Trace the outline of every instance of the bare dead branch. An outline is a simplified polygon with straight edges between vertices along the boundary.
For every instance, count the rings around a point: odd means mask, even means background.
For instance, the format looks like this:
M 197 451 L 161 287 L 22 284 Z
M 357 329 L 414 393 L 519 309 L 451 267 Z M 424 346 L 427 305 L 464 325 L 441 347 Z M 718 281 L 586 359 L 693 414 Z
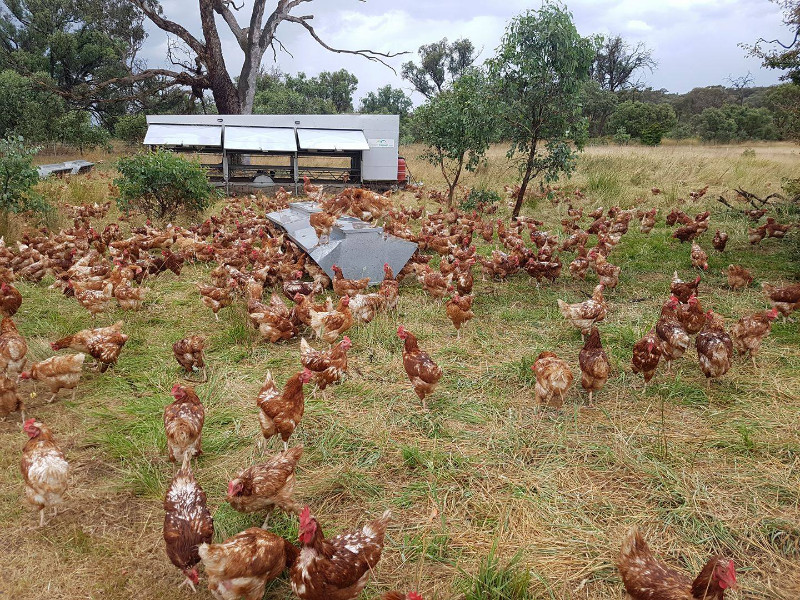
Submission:
M 214 7 L 214 11 L 221 15 L 227 24 L 242 50 L 246 50 L 246 43 L 248 35 L 246 27 L 245 30 L 240 26 L 236 17 L 230 9 L 230 4 L 237 11 L 243 7 L 238 7 L 232 2 L 225 0 L 215 0 Z
M 114 85 L 126 85 L 161 76 L 172 79 L 172 84 L 177 84 L 206 89 L 210 88 L 210 83 L 205 75 L 194 76 L 184 72 L 178 72 L 166 69 L 148 69 L 135 74 L 114 78 L 98 83 L 93 86 L 93 92 Z
M 720 195 L 717 201 L 721 203 L 729 208 L 738 212 L 747 212 L 743 210 L 736 207 L 735 207 L 729 203 L 725 197 Z
M 165 19 L 160 15 L 149 7 L 143 0 L 131 0 L 158 28 L 166 32 L 174 34 L 184 41 L 198 56 L 204 56 L 206 49 L 205 45 L 198 40 L 187 30 L 182 26 L 172 21 Z
M 191 64 L 189 55 L 190 51 L 184 46 L 181 46 L 180 41 L 170 37 L 168 39 L 167 54 L 167 58 L 172 65 L 190 71 L 196 71 L 195 67 Z M 178 57 L 179 53 L 187 57 L 182 59 Z
M 274 60 L 278 61 L 277 60 L 277 55 L 274 44 L 277 43 L 281 51 L 287 53 L 290 57 L 294 58 L 294 56 L 284 45 L 279 39 L 273 37 L 272 43 L 270 45 L 273 51 Z
M 321 39 L 313 28 L 307 21 L 313 18 L 313 15 L 298 17 L 287 15 L 284 20 L 302 25 L 309 33 L 315 41 L 328 51 L 335 53 L 358 55 L 375 62 L 378 62 L 389 68 L 396 74 L 396 70 L 382 58 L 391 58 L 410 53 L 406 51 L 393 53 L 387 53 L 370 50 L 349 50 L 333 48 Z

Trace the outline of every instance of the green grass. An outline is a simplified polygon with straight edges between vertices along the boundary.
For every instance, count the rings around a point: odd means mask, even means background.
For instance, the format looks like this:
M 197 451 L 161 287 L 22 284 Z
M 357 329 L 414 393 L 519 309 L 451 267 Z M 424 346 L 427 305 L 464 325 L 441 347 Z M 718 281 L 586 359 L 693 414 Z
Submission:
M 737 186 L 765 195 L 796 170 L 796 148 L 758 146 L 756 159 L 741 159 L 741 147 L 592 148 L 582 157 L 573 180 L 561 183 L 569 195 L 578 186 L 588 197 L 571 202 L 587 212 L 599 205 L 659 207 L 658 224 L 650 235 L 641 234 L 635 222 L 609 258 L 623 268 L 619 288 L 607 295 L 611 311 L 599 328 L 614 371 L 588 411 L 577 362 L 581 335 L 562 321 L 555 300 L 580 301 L 590 294 L 597 277 L 574 281 L 566 267 L 558 282 L 537 286 L 524 272 L 503 283 L 482 281 L 476 268 L 475 318 L 457 339 L 441 305 L 431 302 L 415 283 L 402 285 L 399 311 L 352 330 L 351 373 L 346 382 L 306 398 L 306 413 L 292 440 L 306 448 L 298 469 L 297 500 L 311 507 L 330 536 L 393 509 L 385 553 L 363 597 L 371 600 L 387 589 L 420 590 L 426 599 L 469 598 L 618 599 L 623 591 L 613 562 L 622 537 L 631 524 L 640 524 L 657 553 L 675 566 L 696 571 L 714 551 L 734 558 L 744 590 L 731 598 L 798 598 L 788 592 L 800 552 L 800 431 L 800 332 L 796 323 L 776 322 L 758 357 L 759 370 L 741 358 L 724 378 L 707 388 L 692 345 L 669 377 L 662 369 L 644 392 L 641 378 L 630 373 L 631 345 L 654 325 L 674 270 L 685 279 L 693 277 L 688 245 L 671 238 L 663 216 L 692 190 L 712 185 L 702 202 L 679 204 L 688 214 L 712 210 L 712 230 L 700 239 L 712 263 L 699 289 L 702 306 L 720 312 L 730 324 L 747 312 L 765 308 L 760 282 L 787 282 L 798 276 L 794 253 L 800 233 L 752 247 L 745 238 L 749 222 L 714 201 L 715 196 Z M 171 354 L 171 343 L 190 332 L 208 336 L 208 382 L 196 386 L 206 408 L 203 449 L 194 469 L 215 517 L 215 540 L 262 523 L 264 515 L 240 515 L 224 502 L 227 480 L 264 456 L 255 446 L 260 433 L 254 400 L 269 369 L 280 386 L 299 369 L 299 340 L 269 346 L 248 325 L 242 303 L 221 311 L 219 323 L 199 301 L 194 282 L 207 280 L 210 266 L 196 265 L 152 279 L 145 308 L 135 313 L 112 312 L 99 318 L 102 325 L 122 318 L 130 338 L 115 368 L 102 375 L 86 367 L 74 404 L 65 393 L 49 406 L 43 388 L 29 403 L 29 413 L 50 422 L 74 470 L 64 512 L 42 531 L 28 531 L 36 517 L 20 503 L 19 449 L 25 440 L 14 422 L 0 424 L 0 507 L 6 524 L 0 556 L 10 568 L 0 581 L 15 597 L 38 597 L 46 586 L 53 598 L 101 597 L 190 598 L 162 550 L 163 496 L 176 467 L 167 460 L 162 418 L 172 385 L 183 377 Z M 48 288 L 47 278 L 39 284 L 19 283 L 25 299 L 16 319 L 36 361 L 50 355 L 49 342 L 89 325 L 88 313 L 74 301 Z M 444 369 L 445 376 L 424 413 L 407 382 L 396 328 L 401 323 L 418 335 L 421 344 Z M 561 412 L 535 410 L 531 364 L 543 350 L 553 350 L 569 362 L 577 379 Z M 494 148 L 488 166 L 465 180 L 499 190 L 513 179 L 500 149 Z M 543 201 L 523 209 L 558 234 L 567 206 Z M 757 279 L 750 288 L 734 294 L 719 271 L 732 263 L 750 268 Z M 104 180 L 73 189 L 66 182 L 54 191 L 71 201 L 94 198 Z M 268 524 L 272 531 L 296 540 L 296 519 L 276 512 Z M 724 255 L 711 251 L 710 238 L 718 227 L 732 236 Z M 265 599 L 285 600 L 292 594 L 283 578 L 268 587 Z M 435 185 L 437 173 L 411 158 L 414 175 Z M 480 243 L 479 253 L 486 256 L 496 245 Z M 412 195 L 394 196 L 407 205 Z

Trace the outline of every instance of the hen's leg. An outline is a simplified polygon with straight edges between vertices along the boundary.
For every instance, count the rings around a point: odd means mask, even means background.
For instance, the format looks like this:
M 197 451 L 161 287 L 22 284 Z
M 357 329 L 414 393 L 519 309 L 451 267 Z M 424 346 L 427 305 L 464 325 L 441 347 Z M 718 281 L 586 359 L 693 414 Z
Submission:
M 44 527 L 45 523 L 45 511 L 44 507 L 43 507 L 39 509 L 39 528 Z
M 591 389 L 589 392 L 589 407 L 593 407 L 593 392 Z
M 187 577 L 178 587 L 179 590 L 182 586 L 187 586 L 191 588 L 193 592 L 197 591 L 193 582 Z
M 266 529 L 272 513 L 274 510 L 274 506 L 270 506 L 265 517 L 265 519 L 261 527 L 262 529 Z

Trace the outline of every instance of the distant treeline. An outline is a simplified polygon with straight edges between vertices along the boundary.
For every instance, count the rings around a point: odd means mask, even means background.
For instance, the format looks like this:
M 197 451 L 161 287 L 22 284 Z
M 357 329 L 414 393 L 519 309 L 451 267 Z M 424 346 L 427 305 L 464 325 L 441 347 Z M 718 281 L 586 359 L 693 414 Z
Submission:
M 662 137 L 681 139 L 696 137 L 709 142 L 726 142 L 756 140 L 785 140 L 800 138 L 800 118 L 797 113 L 800 102 L 800 86 L 789 83 L 767 87 L 727 87 L 720 85 L 696 88 L 685 94 L 670 93 L 666 90 L 632 89 L 615 92 L 603 91 L 596 82 L 590 82 L 586 91 L 584 103 L 584 115 L 589 121 L 589 132 L 592 137 L 613 137 L 619 143 L 635 138 L 644 143 L 658 143 Z

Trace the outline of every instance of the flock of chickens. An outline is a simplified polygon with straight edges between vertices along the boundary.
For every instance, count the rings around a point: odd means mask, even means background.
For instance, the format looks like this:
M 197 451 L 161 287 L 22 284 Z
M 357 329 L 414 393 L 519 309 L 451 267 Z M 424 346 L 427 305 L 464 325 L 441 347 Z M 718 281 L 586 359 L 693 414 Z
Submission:
M 201 454 L 205 409 L 194 388 L 177 382 L 172 389 L 173 402 L 164 408 L 164 422 L 169 458 L 180 465 L 164 497 L 166 554 L 193 590 L 199 579 L 198 565 L 202 562 L 211 592 L 218 599 L 261 599 L 266 583 L 288 569 L 293 592 L 303 600 L 349 600 L 359 595 L 381 556 L 390 512 L 358 529 L 327 539 L 311 511 L 294 500 L 295 470 L 304 448 L 288 444 L 304 413 L 304 385 L 315 385 L 321 390 L 341 380 L 348 371 L 349 330 L 385 311 L 396 311 L 402 280 L 415 278 L 435 302 L 442 303 L 457 332 L 473 317 L 473 266 L 480 263 L 482 277 L 501 282 L 523 270 L 538 282 L 559 279 L 565 253 L 575 253 L 567 269 L 575 278 L 584 279 L 591 268 L 600 280 L 589 300 L 571 305 L 559 299 L 560 314 L 585 337 L 578 363 L 590 406 L 612 371 L 598 328 L 609 308 L 603 293 L 618 287 L 620 268 L 607 259 L 635 218 L 646 235 L 655 225 L 657 210 L 596 209 L 588 214 L 591 223 L 582 227 L 583 210 L 568 206 L 563 237 L 541 229 L 542 223 L 528 217 L 509 223 L 454 209 L 433 211 L 396 205 L 389 196 L 351 187 L 330 198 L 306 179 L 305 191 L 323 210 L 311 218 L 321 244 L 326 243 L 337 218 L 346 212 L 371 223 L 380 220 L 387 232 L 419 243 L 419 249 L 397 276 L 384 264 L 384 281 L 371 293 L 368 280 L 348 280 L 337 266 L 332 280 L 263 215 L 285 207 L 291 195 L 281 189 L 274 198 L 254 197 L 230 200 L 219 214 L 192 228 L 131 226 L 127 238 L 121 234 L 127 215 L 97 231 L 91 221 L 107 217 L 108 205 L 71 207 L 74 225 L 53 235 L 45 229 L 24 235 L 14 250 L 0 242 L 0 309 L 4 316 L 0 330 L 0 416 L 21 410 L 26 442 L 21 464 L 26 500 L 39 510 L 40 527 L 45 525 L 45 510 L 59 503 L 67 487 L 69 466 L 50 429 L 40 419 L 28 419 L 16 385 L 30 379 L 47 385 L 53 401 L 61 390 L 76 390 L 87 354 L 94 359 L 100 372 L 115 364 L 128 339 L 121 321 L 109 326 L 89 328 L 51 343 L 52 350 L 73 349 L 77 354 L 56 355 L 26 367 L 27 344 L 12 320 L 23 300 L 13 281 L 19 278 L 38 283 L 46 274 L 55 277 L 51 287 L 81 303 L 94 320 L 116 301 L 123 310 L 139 310 L 149 290 L 141 284 L 168 270 L 179 276 L 185 262 L 217 263 L 207 283 L 197 284 L 201 302 L 215 313 L 242 299 L 253 327 L 271 344 L 301 336 L 299 370 L 279 389 L 269 371 L 256 400 L 263 441 L 280 436 L 284 450 L 264 462 L 247 467 L 228 483 L 227 501 L 237 512 L 265 514 L 264 526 L 245 530 L 219 544 L 212 544 L 213 521 L 204 492 L 192 473 L 191 460 Z M 669 369 L 688 349 L 693 334 L 701 370 L 709 380 L 723 376 L 732 366 L 734 348 L 754 358 L 774 319 L 800 308 L 800 284 L 777 287 L 763 284 L 772 309 L 744 316 L 727 331 L 720 315 L 702 308 L 698 296 L 701 277 L 683 282 L 676 272 L 654 328 L 633 347 L 632 370 L 649 383 L 662 359 Z M 626 589 L 635 600 L 720 599 L 737 581 L 732 561 L 714 556 L 695 580 L 658 562 L 635 529 L 624 541 L 618 564 Z M 424 407 L 444 372 L 418 344 L 416 336 L 400 323 L 396 332 L 403 344 L 403 368 Z M 551 352 L 542 352 L 533 365 L 536 401 L 542 406 L 561 407 L 574 378 L 568 363 Z M 676 209 L 666 218 L 678 240 L 692 242 L 691 263 L 702 272 L 708 268 L 707 256 L 696 240 L 709 228 L 709 212 L 690 217 Z M 174 356 L 189 378 L 205 371 L 204 338 L 194 334 L 173 343 Z M 270 513 L 276 508 L 299 516 L 299 546 L 267 530 Z M 793 225 L 780 225 L 771 218 L 757 228 L 758 242 L 766 236 L 782 238 Z M 750 286 L 753 275 L 733 264 L 727 271 L 731 289 Z M 484 257 L 477 253 L 474 236 L 502 245 Z M 419 594 L 391 592 L 384 599 L 420 600 Z M 727 234 L 718 230 L 712 243 L 719 252 L 725 249 Z M 315 350 L 302 334 L 305 330 L 326 346 Z M 331 286 L 338 300 L 316 297 Z M 437 269 L 429 264 L 434 253 L 440 256 Z M 268 303 L 264 301 L 264 288 L 272 290 Z M 409 226 L 419 221 L 419 234 Z

